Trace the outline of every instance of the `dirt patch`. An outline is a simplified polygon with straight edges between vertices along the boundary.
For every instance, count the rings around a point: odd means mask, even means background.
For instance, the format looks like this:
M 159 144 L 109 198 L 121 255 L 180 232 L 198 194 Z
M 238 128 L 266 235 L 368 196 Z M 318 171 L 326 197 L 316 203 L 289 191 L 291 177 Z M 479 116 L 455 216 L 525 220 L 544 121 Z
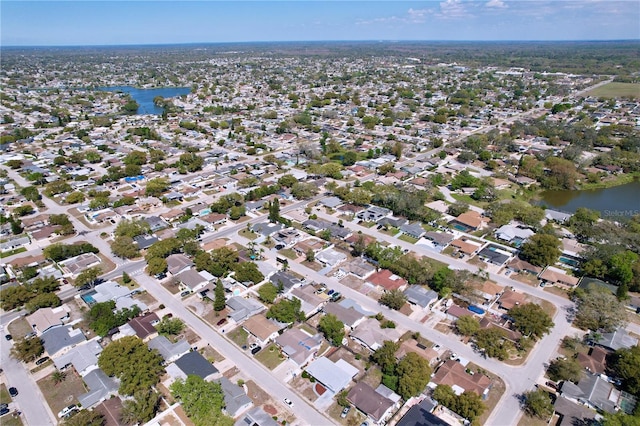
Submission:
M 33 332 L 33 330 L 25 318 L 20 318 L 11 322 L 8 327 L 8 332 L 12 335 L 14 339 L 23 337 L 29 333 Z
M 277 410 L 274 406 L 267 404 L 266 403 L 263 407 L 263 410 L 268 414 L 272 416 L 277 414 L 278 411 Z
M 225 358 L 213 348 L 211 346 L 207 345 L 201 350 L 202 355 L 208 360 L 214 362 L 220 362 L 225 360 Z
M 316 400 L 319 396 L 314 391 L 314 387 L 318 383 L 313 383 L 308 379 L 303 378 L 300 374 L 290 382 L 291 387 L 295 389 L 300 394 L 308 400 L 312 402 Z
M 326 388 L 324 388 L 321 384 L 317 383 L 315 385 L 315 389 L 316 393 L 320 396 L 324 394 L 326 392 Z
M 446 334 L 450 334 L 452 331 L 452 327 L 450 323 L 448 322 L 440 322 L 434 326 L 434 329 L 441 332 L 442 333 Z
M 37 383 L 52 411 L 56 413 L 69 405 L 78 403 L 78 396 L 87 392 L 87 390 L 81 377 L 72 369 L 67 369 L 65 380 L 60 383 L 54 384 L 52 377 L 53 373 L 38 381 Z
M 569 296 L 566 290 L 553 286 L 545 286 L 544 291 L 560 296 L 569 300 Z
M 222 321 L 222 320 L 227 318 L 229 314 L 229 310 L 230 309 L 226 308 L 220 311 L 216 311 L 212 309 L 207 312 L 203 317 L 207 322 L 213 326 L 217 326 L 218 322 Z M 225 324 L 227 323 L 219 325 L 222 326 L 227 325 Z
M 138 300 L 150 307 L 158 302 L 155 298 L 145 291 L 142 291 L 142 292 L 134 296 L 134 299 Z
M 174 412 L 182 422 L 185 426 L 195 426 L 195 425 L 189 418 L 184 411 L 182 407 L 183 406 L 178 406 L 174 411 Z M 180 423 L 177 424 L 180 425 Z

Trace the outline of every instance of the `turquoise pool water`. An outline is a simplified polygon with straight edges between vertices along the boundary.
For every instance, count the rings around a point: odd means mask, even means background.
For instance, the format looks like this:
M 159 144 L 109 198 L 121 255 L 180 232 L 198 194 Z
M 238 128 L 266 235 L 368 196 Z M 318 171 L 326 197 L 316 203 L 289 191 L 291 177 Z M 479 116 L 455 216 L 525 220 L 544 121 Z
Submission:
M 95 294 L 97 293 L 94 291 L 92 292 L 91 292 L 81 296 L 81 297 L 87 304 L 91 305 L 96 303 L 95 299 L 93 297 L 94 293 Z

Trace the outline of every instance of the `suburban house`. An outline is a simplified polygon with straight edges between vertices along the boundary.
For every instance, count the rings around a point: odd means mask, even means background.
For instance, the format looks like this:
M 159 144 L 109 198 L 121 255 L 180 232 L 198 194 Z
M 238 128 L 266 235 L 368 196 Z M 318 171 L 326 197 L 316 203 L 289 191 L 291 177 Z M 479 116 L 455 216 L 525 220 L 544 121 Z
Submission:
M 105 400 L 94 408 L 94 410 L 102 414 L 105 420 L 104 426 L 119 426 L 123 423 L 122 420 L 122 415 L 123 407 L 122 400 L 116 396 Z
M 305 285 L 305 286 L 294 288 L 290 293 L 290 295 L 300 300 L 301 302 L 301 309 L 304 313 L 307 318 L 319 311 L 322 307 L 326 301 L 326 297 L 323 298 L 316 294 L 315 288 L 311 285 Z
M 173 254 L 167 257 L 166 259 L 168 271 L 170 274 L 175 276 L 191 268 L 194 264 L 188 257 L 180 253 L 176 253 L 178 254 Z
M 511 243 L 518 247 L 529 238 L 535 234 L 531 229 L 526 227 L 514 225 L 503 225 L 495 231 L 496 237 L 501 240 Z
M 429 362 L 432 367 L 440 361 L 440 355 L 434 348 L 428 347 L 417 341 L 412 339 L 409 339 L 402 342 L 400 346 L 396 352 L 396 358 L 400 359 L 404 358 L 407 354 L 411 352 L 415 353 Z
M 512 252 L 504 249 L 494 244 L 488 244 L 479 252 L 477 256 L 481 259 L 486 262 L 494 265 L 501 266 L 512 256 Z
M 261 314 L 255 315 L 247 319 L 242 325 L 243 329 L 254 337 L 259 345 L 264 347 L 271 341 L 277 338 L 280 330 L 286 325 L 280 325 L 277 323 L 268 319 L 264 315 Z
M 270 282 L 278 288 L 281 284 L 285 291 L 289 291 L 296 287 L 302 286 L 302 281 L 295 276 L 285 271 L 278 271 L 272 275 L 269 279 Z
M 592 424 L 595 419 L 597 412 L 586 407 L 586 406 L 578 404 L 562 396 L 558 396 L 555 401 L 554 406 L 555 414 L 559 416 L 559 419 L 555 426 L 566 426 L 585 425 Z
M 405 288 L 408 284 L 406 280 L 394 274 L 388 269 L 383 269 L 379 271 L 372 274 L 368 277 L 366 281 L 374 286 L 377 286 L 387 291 L 400 289 L 401 290 Z
M 356 214 L 356 217 L 361 220 L 369 222 L 377 222 L 383 218 L 391 215 L 392 211 L 389 209 L 372 205 L 365 210 L 361 211 Z
M 227 378 L 223 376 L 218 381 L 221 385 L 224 396 L 225 405 L 224 410 L 226 414 L 234 418 L 250 408 L 254 404 L 244 391 L 243 388 L 232 382 Z
M 275 339 L 276 344 L 278 345 L 283 353 L 299 367 L 302 367 L 312 360 L 315 355 L 322 344 L 324 339 L 321 334 L 310 335 L 299 328 L 292 328 L 285 331 Z
M 533 265 L 528 262 L 523 260 L 516 256 L 507 263 L 506 267 L 510 270 L 517 273 L 523 272 L 531 274 L 536 276 L 541 273 L 543 268 Z
M 621 327 L 612 332 L 608 333 L 603 333 L 600 338 L 597 342 L 597 344 L 605 348 L 615 351 L 619 349 L 629 349 L 634 346 L 638 344 L 638 339 L 628 334 L 625 328 Z
M 461 214 L 453 220 L 448 223 L 456 229 L 464 232 L 475 231 L 483 228 L 487 221 L 478 212 L 471 210 Z
M 390 415 L 395 405 L 394 401 L 376 390 L 364 382 L 360 382 L 350 389 L 346 399 L 360 411 L 377 423 L 380 423 Z
M 245 415 L 234 422 L 234 426 L 280 426 L 280 424 L 273 419 L 271 415 L 267 413 L 260 407 L 254 407 L 244 414 Z
M 459 252 L 469 256 L 473 254 L 480 249 L 481 245 L 477 243 L 473 242 L 463 237 L 455 240 L 451 241 L 450 245 L 455 248 Z
M 92 339 L 84 344 L 80 344 L 72 348 L 62 355 L 54 359 L 54 364 L 58 370 L 62 370 L 70 366 L 74 368 L 76 372 L 82 376 L 86 375 L 92 369 L 97 368 L 98 356 L 102 351 L 102 347 L 96 339 Z
M 359 257 L 354 259 L 350 262 L 340 266 L 340 271 L 344 272 L 345 274 L 349 273 L 361 279 L 365 279 L 371 275 L 377 269 L 372 264 Z
M 160 321 L 156 313 L 147 313 L 147 314 L 133 318 L 126 324 L 134 330 L 137 337 L 144 341 L 150 337 L 155 337 L 158 333 L 155 325 Z
M 399 329 L 394 329 L 390 328 L 382 329 L 379 321 L 373 318 L 367 318 L 358 325 L 349 336 L 354 340 L 372 351 L 374 351 L 380 348 L 385 340 L 396 341 L 399 339 L 402 334 Z
M 614 413 L 621 405 L 622 393 L 618 390 L 610 383 L 599 376 L 600 375 L 585 374 L 577 385 L 569 381 L 564 381 L 560 390 L 562 396 L 573 401 L 584 404 L 594 409 L 605 411 L 609 413 Z
M 440 366 L 433 377 L 431 381 L 437 385 L 447 385 L 451 386 L 457 396 L 466 391 L 476 393 L 485 399 L 491 387 L 491 379 L 483 374 L 478 372 L 474 374 L 469 374 L 461 363 L 449 359 Z
M 62 326 L 50 328 L 41 334 L 40 338 L 42 339 L 45 351 L 51 357 L 62 354 L 71 348 L 85 341 L 86 338 L 81 329 L 74 329 L 70 326 Z
M 571 276 L 567 274 L 561 269 L 551 266 L 547 266 L 538 276 L 538 278 L 548 285 L 554 285 L 570 289 L 576 287 L 579 283 L 580 279 L 576 277 Z
M 162 335 L 158 335 L 147 342 L 148 348 L 157 350 L 167 364 L 172 362 L 189 352 L 191 348 L 189 344 L 186 340 L 180 340 L 174 343 L 173 343 L 166 337 Z
M 346 260 L 347 258 L 346 254 L 343 253 L 332 248 L 328 248 L 320 252 L 315 255 L 315 259 L 323 264 L 323 265 L 333 267 L 337 266 L 340 263 Z
M 456 320 L 458 319 L 462 316 L 466 316 L 470 315 L 470 311 L 455 304 L 452 304 L 446 311 L 446 315 L 447 319 L 452 320 Z
M 52 327 L 60 326 L 69 319 L 70 308 L 66 305 L 63 305 L 55 308 L 47 307 L 41 308 L 25 318 L 36 334 L 39 335 L 43 333 Z
M 214 280 L 214 276 L 206 271 L 197 271 L 194 269 L 187 269 L 179 274 L 177 277 L 181 284 L 183 288 L 191 290 L 192 292 L 196 292 L 201 290 L 210 282 Z
M 78 396 L 78 400 L 84 409 L 88 409 L 101 402 L 107 399 L 112 395 L 116 394 L 119 387 L 119 384 L 117 379 L 107 376 L 101 369 L 97 368 L 84 375 L 83 379 L 85 386 L 90 390 L 86 393 Z
M 431 290 L 424 286 L 416 285 L 409 285 L 404 291 L 405 296 L 407 297 L 407 301 L 412 304 L 423 308 L 427 308 L 438 300 L 438 295 L 435 291 Z
M 500 308 L 508 311 L 515 306 L 521 305 L 527 302 L 525 294 L 514 291 L 516 290 L 506 289 L 498 299 L 498 304 Z
M 179 358 L 172 364 L 168 365 L 166 368 L 167 372 L 171 377 L 172 381 L 179 379 L 186 379 L 188 375 L 196 375 L 205 380 L 210 380 L 216 377 L 220 372 L 206 359 L 197 351 L 190 351 Z
M 607 364 L 606 360 L 607 356 L 611 354 L 611 352 L 599 346 L 595 346 L 590 348 L 589 352 L 586 354 L 581 352 L 577 354 L 576 360 L 583 368 L 592 374 L 604 374 L 606 370 L 606 366 Z
M 85 270 L 91 267 L 96 266 L 102 263 L 100 257 L 93 253 L 85 253 L 65 260 L 58 263 L 62 268 L 65 273 L 72 276 L 76 276 Z
M 427 233 L 426 232 L 419 222 L 404 224 L 399 227 L 400 231 L 409 236 L 413 238 L 418 239 Z
M 326 314 L 330 314 L 334 315 L 347 327 L 353 330 L 356 327 L 366 318 L 366 315 L 352 307 L 346 307 L 341 303 L 329 303 L 324 305 L 322 309 Z
M 396 426 L 449 426 L 451 424 L 441 419 L 432 413 L 437 403 L 429 398 L 425 398 L 419 403 L 412 406 L 396 424 Z
M 240 323 L 249 317 L 257 314 L 263 311 L 266 307 L 254 299 L 234 296 L 227 299 L 227 306 L 233 311 L 227 316 L 237 323 Z
M 348 386 L 354 377 L 359 373 L 358 369 L 342 359 L 334 362 L 325 357 L 320 357 L 307 366 L 305 371 L 333 393 L 337 394 Z
M 424 234 L 423 237 L 428 240 L 432 242 L 436 250 L 441 251 L 449 245 L 454 238 L 453 234 L 443 232 L 429 231 Z

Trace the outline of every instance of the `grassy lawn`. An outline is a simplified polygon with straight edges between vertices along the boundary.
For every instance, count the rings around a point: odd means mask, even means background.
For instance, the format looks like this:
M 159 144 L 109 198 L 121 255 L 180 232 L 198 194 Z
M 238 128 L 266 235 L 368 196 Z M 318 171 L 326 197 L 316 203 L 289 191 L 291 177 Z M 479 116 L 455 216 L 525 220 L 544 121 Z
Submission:
M 250 240 L 255 240 L 258 236 L 257 234 L 245 228 L 238 231 L 238 233 L 239 235 Z
M 304 323 L 300 325 L 300 329 L 301 329 L 311 335 L 315 335 L 317 332 L 314 328 L 307 324 Z
M 264 348 L 257 354 L 256 353 L 255 358 L 271 370 L 272 370 L 285 360 L 285 358 L 274 343 L 272 343 Z
M 65 381 L 54 385 L 50 375 L 38 381 L 37 383 L 52 411 L 56 413 L 65 407 L 69 405 L 78 403 L 77 395 L 78 396 L 88 391 L 87 390 L 82 379 L 74 370 L 67 371 Z
M 614 176 L 610 176 L 599 182 L 593 183 L 585 183 L 581 185 L 580 190 L 586 190 L 595 189 L 608 188 L 621 185 L 626 184 L 633 182 L 636 178 L 640 177 L 640 173 L 629 173 L 625 174 L 621 174 Z
M 290 249 L 281 249 L 283 250 L 279 250 L 278 253 L 292 260 L 294 260 L 298 258 L 298 256 L 294 250 Z
M 563 289 L 553 286 L 546 286 L 545 285 L 544 290 L 550 293 L 569 299 L 569 297 L 567 291 Z
M 228 333 L 227 332 L 227 337 L 240 347 L 247 344 L 248 333 L 240 326 L 233 330 Z
M 50 359 L 48 360 L 42 364 L 36 367 L 30 371 L 32 374 L 44 369 L 45 368 L 53 364 L 53 361 Z
M 406 234 L 402 234 L 397 238 L 403 241 L 405 241 L 409 243 L 414 244 L 418 241 L 417 239 Z
M 25 252 L 28 250 L 24 247 L 19 247 L 17 249 L 5 252 L 0 253 L 0 258 L 3 258 L 11 256 L 20 253 Z
M 6 386 L 3 382 L 1 385 L 0 383 L 0 403 L 4 403 L 6 404 L 11 403 L 12 399 L 9 394 Z
M 532 417 L 526 414 L 524 414 L 518 423 L 518 426 L 545 426 L 549 423 L 537 417 Z
M 15 338 L 23 337 L 29 333 L 33 332 L 33 330 L 26 319 L 23 318 L 12 321 L 8 327 L 9 333 Z
M 23 425 L 23 423 L 20 417 L 12 417 L 14 416 L 10 414 L 6 414 L 8 415 L 3 416 L 1 422 L 2 426 L 19 426 Z
M 640 84 L 635 83 L 631 83 L 611 82 L 595 89 L 589 92 L 589 95 L 597 97 L 612 98 L 627 96 L 636 98 L 640 98 Z

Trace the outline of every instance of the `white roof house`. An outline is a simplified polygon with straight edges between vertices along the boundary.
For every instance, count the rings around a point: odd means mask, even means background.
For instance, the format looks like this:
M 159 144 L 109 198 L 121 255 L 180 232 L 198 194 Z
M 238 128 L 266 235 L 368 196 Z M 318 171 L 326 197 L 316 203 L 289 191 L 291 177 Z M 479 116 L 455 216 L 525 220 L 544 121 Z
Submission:
M 325 357 L 321 357 L 310 364 L 305 370 L 318 381 L 327 387 L 332 392 L 337 393 L 347 387 L 353 378 L 359 371 L 358 369 L 342 359 L 339 360 L 335 363 Z

